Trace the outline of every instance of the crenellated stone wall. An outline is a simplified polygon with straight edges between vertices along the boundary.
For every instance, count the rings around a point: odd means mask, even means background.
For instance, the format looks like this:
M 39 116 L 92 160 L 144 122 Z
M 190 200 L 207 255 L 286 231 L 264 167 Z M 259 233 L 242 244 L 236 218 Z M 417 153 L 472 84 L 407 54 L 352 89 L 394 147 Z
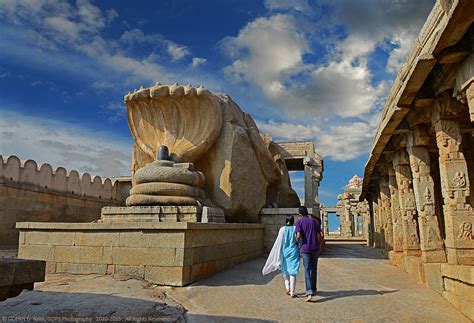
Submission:
M 121 205 L 121 195 L 125 189 L 120 181 L 116 181 L 98 176 L 93 177 L 87 173 L 81 174 L 74 170 L 67 171 L 64 167 L 53 168 L 50 164 L 38 164 L 32 160 L 21 161 L 17 156 L 0 156 L 0 245 L 18 245 L 18 232 L 15 228 L 16 222 L 23 221 L 46 222 L 90 222 L 100 218 L 102 206 Z

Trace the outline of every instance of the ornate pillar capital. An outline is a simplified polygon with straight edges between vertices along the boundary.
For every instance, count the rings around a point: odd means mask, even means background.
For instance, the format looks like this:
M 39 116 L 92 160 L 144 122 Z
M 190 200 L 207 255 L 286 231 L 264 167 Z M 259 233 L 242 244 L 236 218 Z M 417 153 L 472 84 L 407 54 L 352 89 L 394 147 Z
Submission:
M 452 97 L 448 92 L 444 92 L 435 100 L 431 114 L 431 121 L 434 126 L 439 120 L 446 120 L 456 118 L 460 115 L 463 109 L 465 109 L 464 105 L 460 102 Z
M 413 127 L 407 134 L 407 147 L 422 146 L 428 146 L 430 139 L 426 126 L 424 124 L 420 124 L 418 125 Z

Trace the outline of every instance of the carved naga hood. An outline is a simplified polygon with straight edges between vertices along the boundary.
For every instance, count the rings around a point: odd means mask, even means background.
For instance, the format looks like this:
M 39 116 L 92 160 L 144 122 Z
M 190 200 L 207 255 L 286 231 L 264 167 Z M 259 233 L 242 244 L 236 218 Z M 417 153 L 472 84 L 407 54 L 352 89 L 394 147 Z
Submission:
M 154 86 L 149 88 L 141 88 L 137 91 L 126 95 L 124 99 L 127 106 L 128 123 L 134 140 L 137 146 L 154 161 L 159 146 L 168 146 L 170 153 L 171 159 L 177 162 L 195 162 L 214 144 L 222 128 L 222 111 L 216 98 L 212 93 L 201 87 L 196 88 L 191 86 L 165 85 L 158 83 Z

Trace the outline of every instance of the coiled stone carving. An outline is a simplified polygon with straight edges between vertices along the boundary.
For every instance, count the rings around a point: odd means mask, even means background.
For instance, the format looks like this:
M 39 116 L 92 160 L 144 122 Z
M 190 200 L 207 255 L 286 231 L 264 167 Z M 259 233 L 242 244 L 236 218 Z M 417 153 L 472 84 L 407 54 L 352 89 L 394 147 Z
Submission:
M 165 145 L 158 148 L 157 157 L 159 159 L 139 169 L 134 175 L 134 180 L 136 184 L 132 189 L 130 197 L 127 198 L 126 203 L 129 206 L 156 205 L 200 205 L 202 200 L 206 198 L 206 193 L 202 188 L 206 182 L 204 176 L 201 172 L 193 170 L 193 164 L 189 163 L 176 163 L 169 160 L 168 148 Z

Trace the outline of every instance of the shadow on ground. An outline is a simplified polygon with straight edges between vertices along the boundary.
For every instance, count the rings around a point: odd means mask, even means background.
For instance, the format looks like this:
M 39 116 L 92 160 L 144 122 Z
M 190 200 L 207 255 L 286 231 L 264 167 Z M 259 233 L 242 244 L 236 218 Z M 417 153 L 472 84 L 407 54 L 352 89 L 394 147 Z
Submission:
M 313 302 L 321 303 L 323 302 L 330 301 L 335 299 L 347 297 L 362 296 L 368 296 L 381 295 L 393 293 L 400 291 L 398 290 L 384 290 L 362 289 L 358 289 L 356 290 L 351 290 L 329 291 L 318 291 L 317 293 L 318 299 L 314 299 Z M 322 299 L 318 297 L 323 297 Z
M 243 264 L 239 264 L 223 271 L 192 284 L 189 286 L 203 286 L 214 287 L 229 286 L 252 285 L 266 285 L 276 276 L 280 274 L 280 270 L 266 275 L 262 275 L 261 271 L 266 261 L 267 255 L 261 257 L 251 260 Z M 320 258 L 343 258 L 380 259 L 385 259 L 380 251 L 363 245 L 336 243 L 326 243 L 324 252 L 320 256 Z
M 280 274 L 280 270 L 266 275 L 261 273 L 267 258 L 262 256 L 244 263 L 236 265 L 223 271 L 202 279 L 188 286 L 201 286 L 216 287 L 229 286 L 252 285 L 266 285 L 276 276 Z
M 386 259 L 380 250 L 369 247 L 364 245 L 358 244 L 349 244 L 330 242 L 332 243 L 326 243 L 324 251 L 320 256 L 320 258 L 350 258 L 373 259 Z
M 116 296 L 108 294 L 100 294 L 73 292 L 27 291 L 23 291 L 19 296 L 0 302 L 0 316 L 11 321 L 21 321 L 38 320 L 38 318 L 50 318 L 47 320 L 65 321 L 71 318 L 90 318 L 94 321 L 111 321 L 134 322 L 139 320 L 140 318 L 157 319 L 168 321 L 184 321 L 184 317 L 186 310 L 178 304 L 174 305 L 167 304 L 163 300 L 159 298 L 155 301 L 133 298 Z
M 195 314 L 186 314 L 186 310 L 178 304 L 172 305 L 159 298 L 155 301 L 129 297 L 124 297 L 107 294 L 81 293 L 76 292 L 25 291 L 17 297 L 0 302 L 0 317 L 8 321 L 70 321 L 74 319 L 85 319 L 89 322 L 100 322 L 109 321 L 132 322 L 160 321 L 171 322 L 259 322 L 265 323 L 276 321 L 262 320 L 252 318 Z
M 228 316 L 215 316 L 211 315 L 191 314 L 186 314 L 186 322 L 192 323 L 197 322 L 208 322 L 212 323 L 217 322 L 222 323 L 220 322 L 233 323 L 268 323 L 279 322 L 272 320 L 265 320 L 253 318 L 234 317 Z

